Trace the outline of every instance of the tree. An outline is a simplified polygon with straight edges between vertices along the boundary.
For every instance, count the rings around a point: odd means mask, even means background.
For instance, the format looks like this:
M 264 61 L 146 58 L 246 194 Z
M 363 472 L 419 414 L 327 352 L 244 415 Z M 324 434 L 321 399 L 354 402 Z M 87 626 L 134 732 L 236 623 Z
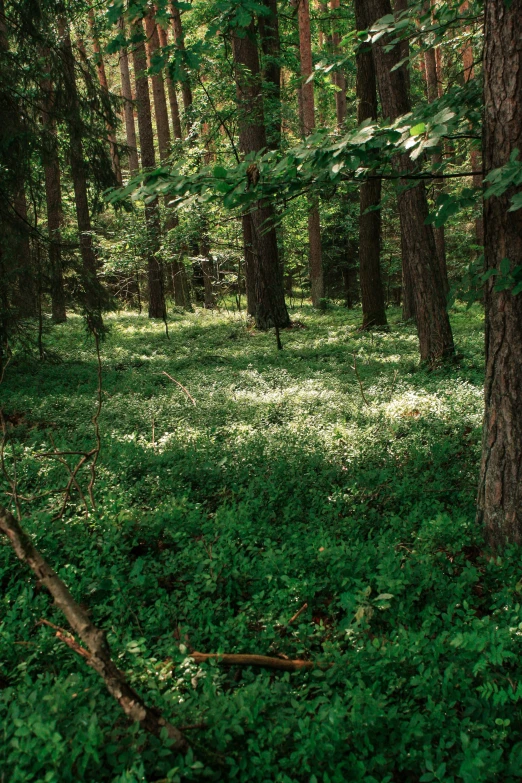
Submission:
M 490 276 L 485 285 L 486 331 L 486 359 L 485 410 L 478 501 L 478 519 L 485 527 L 487 537 L 492 548 L 500 548 L 508 542 L 522 544 L 522 295 L 513 293 L 512 285 L 503 286 L 495 276 Z M 508 4 L 501 0 L 487 0 L 485 7 L 485 39 L 483 63 L 484 79 L 484 99 L 483 158 L 486 171 L 502 167 L 508 162 L 514 150 L 522 150 L 522 0 L 515 0 Z M 486 199 L 484 205 L 484 249 L 486 274 L 501 269 L 505 278 L 522 264 L 522 210 L 507 212 L 516 189 L 511 187 L 501 195 Z
M 137 147 L 137 141 L 134 117 L 134 108 L 129 67 L 127 49 L 124 47 L 119 50 L 119 63 L 121 82 L 121 93 L 123 100 L 123 106 L 126 134 L 126 138 L 129 155 L 129 166 L 131 177 L 139 171 L 139 163 Z M 119 20 L 119 29 L 125 38 L 125 22 L 123 16 Z
M 274 223 L 274 210 L 272 204 L 260 199 L 255 205 L 250 214 L 250 236 L 245 238 L 245 245 L 251 240 L 252 251 L 250 256 L 254 261 L 254 272 L 252 279 L 254 302 L 252 306 L 257 327 L 264 330 L 272 326 L 279 328 L 288 326 L 290 321 L 287 310 L 284 296 L 282 268 L 279 259 L 276 233 Z M 237 103 L 239 112 L 239 136 L 241 152 L 245 155 L 261 151 L 267 147 L 266 131 L 264 117 L 262 91 L 255 25 L 253 20 L 247 29 L 234 29 L 232 33 L 232 42 L 235 70 Z M 252 163 L 250 178 L 251 183 L 255 186 L 257 167 Z
M 189 75 L 183 62 L 181 68 L 182 77 L 181 82 L 181 89 L 185 115 L 184 119 L 188 130 L 192 128 L 192 119 L 191 115 L 193 99 L 192 90 Z M 180 11 L 176 0 L 172 0 L 171 5 L 171 16 L 175 42 L 177 48 L 183 57 L 185 50 L 185 46 L 182 22 Z
M 168 114 L 165 90 L 162 73 L 154 68 L 151 76 L 152 88 L 160 161 L 165 161 L 170 153 L 170 135 Z M 147 63 L 150 67 L 152 61 L 159 48 L 159 41 L 158 30 L 152 8 L 150 9 L 145 17 L 145 30 L 147 38 Z
M 407 264 L 410 272 L 414 291 L 416 317 L 421 359 L 429 364 L 454 355 L 453 337 L 447 311 L 432 227 L 425 224 L 429 213 L 424 182 L 419 182 L 413 187 L 399 189 L 397 200 Z M 383 115 L 392 120 L 410 112 L 411 108 L 407 75 L 404 65 L 397 67 L 402 56 L 398 45 L 387 51 L 389 39 L 386 35 L 373 44 L 374 59 Z M 368 20 L 370 24 L 387 15 L 391 15 L 390 0 L 367 0 Z M 405 175 L 403 184 L 407 183 L 407 175 L 414 171 L 415 166 L 408 153 L 398 155 L 399 170 Z
M 334 71 L 332 75 L 332 82 L 338 88 L 335 94 L 336 108 L 336 118 L 338 127 L 342 127 L 346 119 L 347 109 L 347 98 L 346 94 L 347 88 L 347 84 L 346 77 L 343 71 L 339 69 Z M 339 54 L 340 50 L 340 36 L 338 30 L 338 20 L 334 19 L 334 26 L 332 36 L 332 46 L 334 55 Z M 340 11 L 340 0 L 330 0 L 330 8 L 333 13 Z
M 174 138 L 178 139 L 182 139 L 182 133 L 179 107 L 175 85 L 167 70 L 166 78 L 169 100 Z M 158 23 L 157 29 L 160 48 L 165 48 L 168 44 L 168 33 Z
M 133 51 L 133 59 L 137 105 L 142 168 L 146 170 L 155 168 L 154 140 L 148 80 L 146 73 L 147 66 L 145 48 L 143 40 L 143 29 L 142 22 L 138 19 L 133 22 L 132 26 L 133 38 L 137 39 Z M 145 217 L 149 241 L 147 256 L 147 265 L 149 292 L 149 317 L 166 319 L 166 310 L 163 277 L 163 270 L 159 255 L 160 217 L 157 197 L 152 202 L 145 204 Z
M 265 112 L 267 117 L 266 126 L 268 148 L 278 150 L 281 142 L 281 67 L 280 60 L 281 54 L 277 0 L 262 0 L 267 9 L 267 15 L 260 14 L 258 18 L 259 35 L 263 57 L 263 82 L 267 89 L 265 102 L 269 105 L 270 112 Z
M 381 179 L 377 177 L 361 184 L 360 189 L 359 246 L 359 272 L 363 317 L 362 329 L 368 329 L 376 326 L 387 327 L 387 322 L 380 264 L 381 240 L 381 213 L 380 209 L 381 191 Z M 359 48 L 356 56 L 357 78 L 357 120 L 359 124 L 368 119 L 377 120 L 377 92 L 375 71 L 371 49 L 366 45 Z M 355 0 L 356 25 L 358 30 L 363 31 L 368 28 L 364 0 Z
M 309 5 L 309 0 L 295 0 L 297 7 L 299 34 L 300 68 L 303 81 L 301 88 L 303 131 L 305 136 L 311 135 L 315 127 L 314 89 L 312 81 L 308 81 L 313 72 Z M 308 213 L 309 264 L 312 304 L 317 307 L 324 296 L 324 288 L 321 241 L 320 217 L 317 203 L 311 198 Z

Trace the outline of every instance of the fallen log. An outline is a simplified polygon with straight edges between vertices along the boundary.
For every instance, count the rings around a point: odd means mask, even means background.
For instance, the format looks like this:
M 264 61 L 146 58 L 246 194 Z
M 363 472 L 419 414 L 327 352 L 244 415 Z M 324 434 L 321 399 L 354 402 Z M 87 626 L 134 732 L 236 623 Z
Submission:
M 209 660 L 215 660 L 220 664 L 224 665 L 247 666 L 254 666 L 292 672 L 312 669 L 316 668 L 323 669 L 328 668 L 332 664 L 327 664 L 305 660 L 280 658 L 269 656 L 253 654 L 202 653 L 198 652 L 193 652 L 188 655 L 197 663 L 203 663 Z

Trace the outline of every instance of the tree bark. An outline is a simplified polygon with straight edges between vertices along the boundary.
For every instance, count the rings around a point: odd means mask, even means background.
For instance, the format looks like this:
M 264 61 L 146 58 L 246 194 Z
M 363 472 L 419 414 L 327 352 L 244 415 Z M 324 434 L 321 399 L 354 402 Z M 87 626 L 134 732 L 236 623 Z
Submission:
M 139 170 L 139 165 L 135 124 L 134 117 L 134 107 L 131 84 L 128 57 L 126 48 L 122 48 L 119 53 L 119 64 L 121 79 L 121 92 L 124 103 L 123 106 L 126 134 L 126 140 L 129 153 L 129 167 L 131 176 L 135 175 Z M 119 27 L 125 37 L 125 23 L 122 16 L 119 21 Z
M 332 82 L 338 88 L 335 95 L 336 107 L 336 119 L 338 127 L 342 128 L 346 119 L 347 111 L 347 82 L 345 74 L 342 70 L 336 70 L 332 75 Z M 332 46 L 334 55 L 340 53 L 340 36 L 336 29 L 336 21 L 334 18 L 334 27 L 332 35 Z M 340 9 L 340 0 L 330 0 L 330 8 L 334 13 Z
M 270 107 L 269 119 L 266 124 L 267 141 L 268 149 L 278 150 L 281 142 L 281 74 L 280 56 L 281 57 L 277 0 L 262 0 L 264 4 L 271 13 L 267 16 L 258 15 L 258 26 L 260 41 L 264 59 L 263 66 L 263 80 L 267 89 L 267 96 Z
M 266 202 L 258 201 L 250 213 L 251 237 L 244 237 L 244 245 L 251 244 L 254 261 L 253 288 L 254 301 L 252 305 L 257 328 L 266 329 L 273 326 L 280 328 L 288 326 L 290 322 L 284 297 L 283 276 L 279 258 L 276 233 L 274 225 L 274 211 L 272 205 Z M 267 147 L 259 62 L 254 22 L 246 30 L 243 38 L 233 34 L 233 53 L 236 70 L 236 90 L 240 121 L 239 126 L 239 138 L 241 151 L 245 155 L 251 152 L 258 152 Z M 255 179 L 257 169 L 251 173 Z
M 98 37 L 96 33 L 94 8 L 90 7 L 88 10 L 88 16 L 91 33 L 93 49 L 95 56 L 96 67 L 100 86 L 107 99 L 109 98 L 109 91 L 103 58 Z M 122 185 L 122 179 L 121 168 L 115 130 L 110 123 L 107 123 L 108 137 L 110 147 L 112 166 L 118 184 Z
M 297 5 L 299 34 L 300 67 L 303 83 L 301 87 L 303 124 L 304 135 L 309 136 L 315 128 L 315 116 L 313 82 L 308 80 L 313 71 L 309 6 L 309 0 L 294 0 Z M 312 302 L 313 306 L 318 306 L 320 301 L 324 296 L 324 289 L 319 210 L 315 199 L 310 199 L 309 203 L 308 224 L 309 248 L 309 270 Z
M 486 328 L 486 358 L 485 411 L 478 499 L 478 521 L 485 526 L 486 536 L 491 546 L 498 550 L 510 542 L 522 545 L 522 294 L 513 295 L 510 289 L 502 291 L 494 290 L 499 278 L 490 277 L 485 286 Z M 484 81 L 484 95 L 483 158 L 486 172 L 505 165 L 514 149 L 522 150 L 522 0 L 514 0 L 508 7 L 503 0 L 486 0 L 483 65 Z M 511 271 L 522 263 L 522 210 L 507 212 L 516 189 L 512 188 L 501 196 L 488 198 L 484 204 L 484 250 L 486 271 L 498 269 L 503 259 L 509 259 Z
M 369 329 L 373 327 L 387 327 L 387 321 L 380 263 L 381 241 L 381 209 L 371 209 L 380 205 L 381 193 L 381 179 L 377 178 L 363 183 L 360 188 L 359 245 L 359 275 L 363 316 L 362 329 Z M 357 119 L 358 125 L 368 119 L 377 119 L 377 92 L 375 71 L 372 53 L 368 46 L 358 50 L 356 57 L 357 77 L 356 83 L 357 101 Z M 355 0 L 356 25 L 358 30 L 366 30 L 368 25 L 365 9 L 364 0 Z
M 144 41 L 139 41 L 134 45 L 133 54 L 133 59 L 137 105 L 142 168 L 151 169 L 155 167 L 154 141 L 148 80 L 146 73 L 147 64 Z M 159 251 L 160 221 L 158 202 L 155 198 L 152 203 L 145 205 L 145 217 L 148 235 L 147 256 L 147 268 L 149 292 L 149 317 L 166 319 L 166 312 L 162 264 L 158 255 Z M 141 19 L 133 22 L 133 31 L 140 34 L 143 29 Z
M 446 306 L 432 227 L 426 224 L 428 209 L 425 187 L 423 182 L 398 194 L 398 207 L 407 260 L 414 288 L 415 307 L 421 359 L 431 364 L 454 354 L 453 338 Z M 383 114 L 392 120 L 410 112 L 411 108 L 408 86 L 407 73 L 404 66 L 392 71 L 401 58 L 400 48 L 396 46 L 390 51 L 385 51 L 387 36 L 372 45 Z M 367 0 L 368 18 L 371 24 L 386 15 L 391 14 L 390 0 Z M 415 168 L 407 152 L 398 156 L 399 169 L 406 174 Z
M 171 114 L 172 126 L 174 138 L 178 139 L 182 139 L 182 133 L 180 116 L 178 100 L 174 83 L 171 78 L 168 72 L 166 72 L 166 78 Z M 157 29 L 159 41 L 159 45 L 163 48 L 168 45 L 168 35 L 167 31 L 162 29 L 158 24 Z
M 47 226 L 49 238 L 49 257 L 51 288 L 52 320 L 57 323 L 64 322 L 66 318 L 65 293 L 64 289 L 61 248 L 61 229 L 63 222 L 60 170 L 58 154 L 56 122 L 53 112 L 54 106 L 54 91 L 50 76 L 46 74 L 41 80 L 42 108 L 42 121 L 45 147 L 43 159 L 45 182 L 47 217 Z M 48 59 L 49 55 L 44 49 L 42 53 L 44 61 Z
M 170 153 L 170 133 L 166 97 L 162 73 L 156 73 L 151 76 L 152 88 L 160 161 L 165 161 L 168 157 Z M 153 11 L 150 9 L 145 18 L 145 28 L 147 39 L 147 45 L 148 61 L 149 67 L 154 55 L 159 50 L 159 39 L 158 30 Z
M 193 99 L 189 75 L 184 65 L 181 69 L 183 76 L 181 80 L 181 89 L 185 115 L 184 117 L 187 128 L 187 132 L 191 130 L 192 124 L 192 119 L 191 115 Z M 181 16 L 179 8 L 172 2 L 171 9 L 172 26 L 176 45 L 180 52 L 184 52 L 185 48 L 184 36 Z
M 31 231 L 28 217 L 27 202 L 23 183 L 14 195 L 14 206 L 15 214 L 13 224 L 14 247 L 17 283 L 15 302 L 20 315 L 24 317 L 35 317 L 37 313 L 37 300 L 34 282 L 35 278 L 35 272 L 33 268 L 30 237 Z

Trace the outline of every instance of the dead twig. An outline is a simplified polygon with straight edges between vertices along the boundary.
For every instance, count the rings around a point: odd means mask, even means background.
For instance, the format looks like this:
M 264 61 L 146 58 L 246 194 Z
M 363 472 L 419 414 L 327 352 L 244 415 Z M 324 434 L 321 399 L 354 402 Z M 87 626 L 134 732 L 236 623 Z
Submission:
M 196 402 L 195 400 L 186 388 L 178 381 L 170 375 L 165 371 L 162 371 L 164 375 L 165 375 L 172 381 L 178 385 L 184 392 L 192 402 L 194 406 L 196 406 Z
M 193 652 L 188 656 L 198 663 L 203 663 L 210 660 L 216 660 L 216 662 L 223 665 L 238 666 L 254 666 L 292 672 L 306 670 L 310 670 L 316 668 L 323 669 L 328 668 L 333 664 L 325 664 L 317 662 L 297 659 L 283 659 L 270 656 L 251 654 L 204 653 L 197 652 Z
M 129 684 L 125 675 L 113 662 L 105 633 L 100 629 L 93 625 L 86 611 L 75 600 L 66 586 L 34 546 L 31 540 L 11 513 L 0 505 L 0 531 L 7 536 L 14 551 L 19 559 L 30 567 L 41 584 L 46 587 L 54 599 L 56 605 L 65 616 L 73 631 L 85 646 L 81 647 L 69 633 L 58 627 L 58 637 L 85 658 L 86 662 L 102 677 L 109 692 L 118 702 L 125 713 L 132 721 L 139 722 L 143 729 L 159 737 L 164 731 L 172 742 L 171 746 L 174 751 L 183 752 L 188 751 L 188 742 L 180 730 L 171 724 L 154 708 L 149 707 Z
M 354 364 L 353 368 L 355 372 L 359 385 L 363 401 L 368 408 L 369 404 L 364 392 L 364 390 L 360 376 L 357 366 L 356 357 L 356 353 L 355 350 L 353 354 L 354 360 Z
M 287 625 L 290 625 L 295 622 L 308 607 L 308 604 L 305 602 L 301 608 L 296 612 L 288 622 Z

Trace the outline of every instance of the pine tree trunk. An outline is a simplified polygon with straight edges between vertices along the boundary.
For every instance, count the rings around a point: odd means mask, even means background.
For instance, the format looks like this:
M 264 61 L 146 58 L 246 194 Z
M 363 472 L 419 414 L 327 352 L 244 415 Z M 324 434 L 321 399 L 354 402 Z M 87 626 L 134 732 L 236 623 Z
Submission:
M 398 194 L 398 207 L 408 266 L 412 279 L 421 359 L 431 364 L 454 354 L 453 338 L 445 301 L 432 226 L 425 224 L 429 213 L 424 182 Z M 400 48 L 396 46 L 389 52 L 384 50 L 388 37 L 383 37 L 373 45 L 374 61 L 382 108 L 384 116 L 393 120 L 411 111 L 407 73 L 404 66 L 392 71 L 401 58 Z M 366 0 L 371 24 L 391 12 L 390 0 Z M 398 166 L 400 171 L 406 172 L 414 170 L 414 165 L 409 155 L 405 153 L 398 156 Z
M 168 91 L 171 114 L 172 125 L 174 138 L 178 139 L 182 139 L 182 133 L 179 108 L 175 85 L 167 71 L 166 73 L 166 79 Z M 158 24 L 157 29 L 159 41 L 159 45 L 164 49 L 168 44 L 168 35 L 167 31 L 162 29 L 162 27 Z
M 313 83 L 307 81 L 313 71 L 309 7 L 309 0 L 294 0 L 297 4 L 298 16 L 300 56 L 300 66 L 303 83 L 301 87 L 302 103 L 303 127 L 305 136 L 310 135 L 315 128 L 315 116 Z M 309 253 L 309 268 L 312 304 L 317 307 L 324 296 L 324 286 L 322 260 L 319 210 L 315 199 L 310 199 L 308 219 Z
M 69 31 L 65 21 L 61 17 L 58 22 L 61 41 L 61 48 L 69 105 L 68 126 L 70 146 L 70 166 L 73 183 L 80 249 L 82 260 L 83 282 L 85 294 L 85 308 L 92 323 L 99 328 L 101 317 L 101 290 L 97 276 L 98 263 L 92 240 L 92 229 L 88 199 L 87 180 L 83 156 L 82 135 L 83 131 L 75 75 L 75 61 Z
M 253 248 L 253 238 L 252 219 L 250 213 L 242 215 L 242 229 L 243 235 L 244 257 L 245 287 L 247 306 L 247 313 L 251 316 L 255 316 L 256 307 L 255 304 L 255 256 Z
M 92 44 L 95 57 L 97 73 L 100 86 L 108 100 L 109 94 L 108 85 L 103 58 L 98 38 L 96 34 L 94 9 L 91 6 L 88 10 L 88 16 L 92 39 Z M 112 168 L 118 184 L 122 185 L 122 178 L 118 147 L 114 128 L 107 122 L 108 138 L 111 152 Z
M 490 277 L 485 286 L 486 324 L 486 359 L 485 410 L 478 501 L 478 521 L 484 525 L 489 543 L 496 550 L 508 543 L 522 544 L 522 293 L 513 296 L 511 290 L 495 291 L 496 277 Z M 483 67 L 484 79 L 484 101 L 483 158 L 486 172 L 507 164 L 513 150 L 522 148 L 522 0 L 514 0 L 508 7 L 503 0 L 486 0 Z M 509 259 L 511 271 L 522 263 L 522 210 L 508 212 L 511 197 L 516 193 L 514 187 L 500 197 L 490 197 L 484 205 L 485 250 L 485 271 L 499 269 L 503 259 Z
M 165 161 L 168 157 L 170 153 L 170 132 L 166 98 L 163 78 L 161 73 L 155 73 L 151 78 L 156 124 L 160 161 Z M 159 48 L 159 41 L 158 30 L 152 9 L 148 13 L 145 17 L 145 28 L 147 39 L 148 65 Z
M 181 68 L 183 75 L 181 82 L 181 87 L 182 97 L 185 115 L 184 117 L 188 132 L 192 125 L 192 119 L 191 115 L 193 99 L 189 75 L 184 66 Z M 172 2 L 171 7 L 172 25 L 176 46 L 179 51 L 183 53 L 185 49 L 184 37 L 181 16 L 179 8 Z
M 139 171 L 139 164 L 137 146 L 137 141 L 134 117 L 134 108 L 127 50 L 124 48 L 119 51 L 119 62 L 121 81 L 121 95 L 122 93 L 127 146 L 129 150 L 129 163 L 130 175 L 132 176 Z M 119 27 L 125 37 L 125 24 L 122 16 L 119 21 Z
M 133 54 L 133 59 L 138 116 L 138 122 L 142 168 L 151 169 L 155 167 L 154 141 L 148 80 L 146 74 L 147 65 L 144 41 L 139 41 L 134 45 Z M 147 267 L 149 294 L 149 317 L 166 319 L 166 310 L 164 293 L 163 270 L 159 255 L 159 239 L 161 230 L 158 203 L 156 198 L 152 203 L 145 205 L 145 217 L 148 235 L 147 252 Z M 133 33 L 138 34 L 142 32 L 142 25 L 140 20 L 133 24 Z
M 270 204 L 259 201 L 251 211 L 251 236 L 252 254 L 255 263 L 253 276 L 254 288 L 254 300 L 253 307 L 256 326 L 262 330 L 273 326 L 280 328 L 288 326 L 290 322 L 284 296 L 282 269 L 279 260 L 276 232 L 274 225 L 274 210 Z M 266 148 L 266 134 L 257 44 L 254 25 L 252 22 L 245 32 L 245 37 L 233 36 L 233 54 L 236 67 L 236 88 L 240 122 L 239 127 L 240 148 L 244 155 Z M 244 237 L 245 245 L 251 240 Z
M 265 61 L 263 68 L 263 80 L 267 88 L 267 96 L 270 103 L 270 119 L 266 126 L 268 147 L 275 150 L 279 149 L 281 141 L 281 73 L 280 59 L 281 55 L 280 46 L 277 0 L 263 0 L 263 4 L 271 11 L 269 16 L 259 16 L 258 21 L 259 36 L 262 50 Z
M 362 329 L 387 326 L 387 321 L 380 263 L 381 241 L 381 211 L 370 208 L 380 205 L 381 193 L 381 180 L 377 178 L 363 183 L 360 188 L 359 245 L 359 272 L 363 317 Z M 371 49 L 366 46 L 356 54 L 357 77 L 356 88 L 358 104 L 357 109 L 357 119 L 358 125 L 369 118 L 377 120 L 377 92 L 375 71 Z M 368 26 L 365 11 L 364 0 L 356 0 L 355 7 L 357 30 L 365 30 Z
M 35 278 L 35 272 L 33 268 L 30 237 L 31 231 L 28 215 L 26 196 L 23 186 L 18 189 L 14 197 L 14 208 L 15 212 L 14 229 L 15 250 L 16 256 L 15 261 L 16 267 L 17 285 L 15 302 L 20 315 L 24 317 L 35 317 L 37 313 L 37 300 L 34 282 Z
M 54 91 L 50 77 L 47 73 L 41 81 L 42 105 L 42 123 L 45 136 L 45 150 L 43 158 L 47 214 L 47 225 L 49 240 L 49 257 L 51 288 L 52 320 L 57 323 L 64 322 L 66 318 L 65 291 L 64 290 L 61 249 L 61 228 L 63 221 L 60 172 L 58 153 L 56 122 L 53 114 L 54 104 Z M 44 60 L 48 60 L 49 55 L 44 49 L 42 53 Z
M 332 75 L 332 81 L 338 89 L 335 95 L 336 105 L 336 115 L 337 125 L 342 128 L 346 119 L 347 109 L 347 84 L 346 77 L 343 71 L 337 70 Z M 340 54 L 340 34 L 335 30 L 339 20 L 334 20 L 334 30 L 332 34 L 332 46 L 334 54 Z M 330 0 L 330 8 L 333 12 L 340 11 L 340 0 Z

